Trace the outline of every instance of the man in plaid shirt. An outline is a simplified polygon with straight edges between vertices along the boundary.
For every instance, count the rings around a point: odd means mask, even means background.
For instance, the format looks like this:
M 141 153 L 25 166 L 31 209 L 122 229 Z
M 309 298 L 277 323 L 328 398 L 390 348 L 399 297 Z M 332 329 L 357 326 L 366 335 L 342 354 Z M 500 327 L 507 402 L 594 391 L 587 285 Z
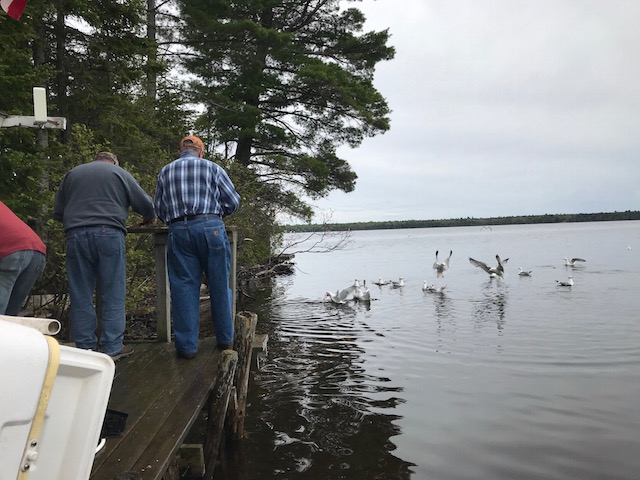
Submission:
M 198 349 L 200 288 L 203 271 L 208 279 L 209 284 L 212 320 L 219 349 L 230 349 L 233 341 L 232 299 L 229 282 L 231 251 L 222 217 L 233 214 L 239 207 L 240 198 L 225 170 L 213 162 L 203 158 L 205 146 L 200 138 L 192 135 L 181 139 L 179 158 L 165 166 L 158 174 L 154 203 L 158 217 L 169 227 L 167 264 L 171 295 L 173 325 L 177 355 L 181 358 L 190 359 L 195 357 Z

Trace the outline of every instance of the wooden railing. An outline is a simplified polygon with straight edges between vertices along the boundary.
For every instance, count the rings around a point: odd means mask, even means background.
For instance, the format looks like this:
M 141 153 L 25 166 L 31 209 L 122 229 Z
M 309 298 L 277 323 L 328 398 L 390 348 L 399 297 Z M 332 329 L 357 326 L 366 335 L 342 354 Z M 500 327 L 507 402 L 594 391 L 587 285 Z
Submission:
M 167 259 L 167 244 L 169 227 L 133 227 L 128 229 L 128 233 L 133 234 L 152 234 L 154 238 L 154 248 L 156 279 L 157 301 L 156 305 L 157 313 L 157 340 L 160 342 L 171 342 L 171 314 L 170 287 L 168 278 Z M 236 318 L 236 279 L 237 267 L 236 263 L 237 245 L 237 231 L 232 227 L 227 227 L 226 231 L 228 236 L 231 248 L 231 260 L 229 284 L 232 294 L 232 318 Z

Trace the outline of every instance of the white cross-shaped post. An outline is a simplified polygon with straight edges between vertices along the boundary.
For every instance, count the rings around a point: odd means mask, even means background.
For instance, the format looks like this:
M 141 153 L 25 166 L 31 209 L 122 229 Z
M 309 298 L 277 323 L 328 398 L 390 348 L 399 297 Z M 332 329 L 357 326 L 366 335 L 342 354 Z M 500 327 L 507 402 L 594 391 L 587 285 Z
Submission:
M 47 117 L 47 110 L 46 91 L 44 87 L 33 87 L 34 116 L 24 116 L 8 115 L 0 112 L 0 127 L 20 127 L 46 129 L 66 129 L 66 118 L 62 117 Z

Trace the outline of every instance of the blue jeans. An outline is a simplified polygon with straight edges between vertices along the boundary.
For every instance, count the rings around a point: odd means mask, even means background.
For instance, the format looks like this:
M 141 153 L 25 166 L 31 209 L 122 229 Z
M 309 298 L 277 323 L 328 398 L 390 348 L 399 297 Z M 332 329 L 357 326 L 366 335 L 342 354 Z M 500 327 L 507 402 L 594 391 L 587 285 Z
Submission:
M 100 336 L 100 345 L 104 353 L 111 355 L 118 354 L 123 347 L 123 338 L 125 326 L 126 266 L 125 234 L 121 230 L 107 226 L 69 228 L 66 233 L 66 266 L 69 285 L 71 305 L 71 330 L 72 338 L 78 348 L 97 350 L 97 318 L 93 300 L 93 296 L 97 280 L 99 284 L 102 303 L 102 330 Z
M 176 349 L 181 353 L 190 354 L 197 352 L 200 320 L 199 298 L 203 272 L 207 275 L 209 285 L 212 321 L 218 344 L 232 344 L 233 337 L 232 301 L 229 280 L 231 257 L 230 246 L 222 219 L 211 217 L 171 223 L 169 228 L 167 261 L 171 295 L 173 325 Z
M 38 251 L 28 250 L 23 250 L 8 255 L 0 259 L 0 314 L 3 314 L 15 316 L 19 315 L 21 309 L 33 285 L 44 269 L 46 261 L 45 255 Z

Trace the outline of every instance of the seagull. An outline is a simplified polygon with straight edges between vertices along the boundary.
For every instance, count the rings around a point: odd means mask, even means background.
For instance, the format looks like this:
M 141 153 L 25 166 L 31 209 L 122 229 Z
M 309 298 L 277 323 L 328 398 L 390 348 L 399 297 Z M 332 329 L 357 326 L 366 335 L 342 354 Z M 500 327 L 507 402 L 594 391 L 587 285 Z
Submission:
M 574 285 L 573 278 L 572 276 L 569 276 L 567 281 L 565 282 L 556 280 L 558 286 L 569 287 L 570 287 Z
M 339 290 L 334 294 L 328 291 L 324 294 L 323 301 L 324 301 L 328 298 L 334 303 L 341 304 L 345 304 L 350 294 L 351 295 L 359 286 L 359 283 L 357 279 L 354 282 L 354 284 L 341 290 Z
M 331 302 L 338 304 L 345 304 L 348 296 L 348 293 L 343 293 L 347 290 L 343 290 L 341 291 L 339 290 L 334 294 L 328 291 L 325 294 L 323 298 L 323 303 L 328 298 L 329 298 Z
M 358 301 L 368 302 L 371 300 L 370 293 L 369 289 L 366 286 L 366 280 L 363 280 L 363 288 L 357 287 L 354 292 L 354 299 Z
M 566 257 L 564 257 L 566 267 L 567 266 L 575 266 L 576 262 L 585 262 L 587 261 L 581 258 L 573 258 L 570 260 Z
M 531 276 L 532 271 L 531 270 L 527 271 L 523 270 L 523 268 L 521 267 L 519 267 L 519 276 Z
M 347 291 L 348 292 L 347 295 L 349 294 L 353 294 L 360 289 L 360 284 L 358 279 L 355 279 L 353 284 L 350 286 L 345 288 L 343 291 Z
M 428 292 L 435 292 L 436 290 L 435 286 L 432 284 L 427 284 L 427 282 L 425 279 L 423 282 L 422 289 L 423 291 Z
M 404 278 L 402 277 L 400 277 L 398 282 L 394 281 L 393 280 L 392 285 L 395 289 L 396 288 L 404 287 Z
M 427 280 L 424 280 L 423 283 L 422 290 L 426 292 L 442 294 L 446 288 L 448 286 L 445 284 L 437 288 L 432 284 L 427 284 Z
M 491 278 L 497 277 L 504 278 L 504 264 L 508 263 L 508 258 L 501 261 L 500 257 L 496 253 L 496 259 L 498 263 L 496 267 L 490 267 L 483 262 L 474 259 L 470 257 L 469 258 L 470 263 L 475 266 L 480 268 L 487 272 Z
M 382 279 L 380 276 L 377 282 L 374 281 L 373 283 L 376 285 L 381 286 L 387 285 L 392 282 L 389 280 L 382 280 Z
M 437 278 L 443 278 L 444 274 L 444 270 L 445 272 L 449 267 L 450 259 L 452 254 L 452 250 L 451 250 L 449 255 L 443 262 L 439 263 L 438 260 L 438 250 L 436 250 L 435 258 L 435 262 L 433 264 L 433 269 L 436 270 L 437 276 Z

